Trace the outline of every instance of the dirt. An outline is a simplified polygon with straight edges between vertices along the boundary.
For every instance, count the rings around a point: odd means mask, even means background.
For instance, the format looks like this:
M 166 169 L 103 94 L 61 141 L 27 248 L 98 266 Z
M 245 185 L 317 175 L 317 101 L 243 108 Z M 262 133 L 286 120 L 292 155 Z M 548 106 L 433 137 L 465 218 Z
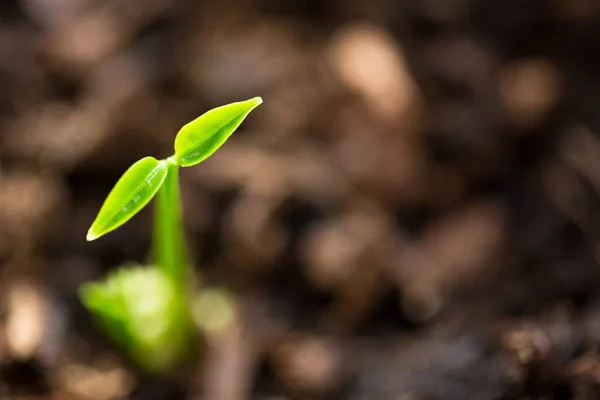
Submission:
M 598 134 L 600 6 L 593 0 L 523 0 L 323 1 L 224 0 L 219 2 L 152 0 L 82 0 L 74 1 L 10 0 L 0 3 L 0 399 L 330 399 L 369 400 L 600 399 L 600 138 Z M 84 236 L 108 191 L 128 166 L 143 156 L 168 157 L 178 128 L 211 107 L 259 95 L 265 100 L 221 150 L 197 168 L 182 170 L 182 193 L 187 237 L 201 288 L 223 287 L 236 297 L 236 318 L 225 330 L 207 337 L 201 363 L 171 377 L 146 376 L 124 358 L 99 330 L 76 296 L 78 284 L 102 277 L 125 262 L 145 262 L 151 239 L 151 209 L 104 238 L 89 244 Z

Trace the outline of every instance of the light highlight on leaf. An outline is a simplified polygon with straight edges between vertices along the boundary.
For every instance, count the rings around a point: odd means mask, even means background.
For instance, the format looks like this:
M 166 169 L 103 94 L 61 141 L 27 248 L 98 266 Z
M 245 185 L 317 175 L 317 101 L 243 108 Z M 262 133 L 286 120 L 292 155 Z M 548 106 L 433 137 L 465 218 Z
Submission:
M 145 157 L 132 165 L 118 181 L 106 199 L 95 220 L 89 230 L 86 237 L 88 241 L 94 240 L 122 225 L 130 219 L 148 203 L 158 191 L 166 176 L 168 161 L 163 159 L 159 161 L 152 157 Z
M 222 146 L 231 135 L 240 125 L 250 112 L 262 103 L 262 99 L 258 96 L 249 100 L 233 103 L 210 110 L 193 121 L 182 127 L 175 140 L 175 156 L 177 161 L 180 166 L 187 167 L 195 165 L 203 161 L 212 155 L 218 148 Z

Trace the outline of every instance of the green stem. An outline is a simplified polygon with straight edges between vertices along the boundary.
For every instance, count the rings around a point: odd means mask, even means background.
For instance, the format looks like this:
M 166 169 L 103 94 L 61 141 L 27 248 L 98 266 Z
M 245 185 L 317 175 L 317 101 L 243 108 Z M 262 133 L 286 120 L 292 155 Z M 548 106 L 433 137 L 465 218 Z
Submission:
M 152 252 L 154 264 L 166 274 L 171 280 L 176 291 L 176 297 L 171 309 L 172 326 L 175 330 L 173 334 L 173 340 L 178 340 L 179 359 L 184 360 L 190 356 L 190 351 L 193 341 L 193 325 L 189 308 L 190 304 L 191 288 L 190 283 L 191 273 L 184 233 L 182 218 L 182 210 L 179 181 L 179 167 L 172 157 L 168 157 L 168 171 L 165 179 L 156 196 L 154 230 L 153 235 Z
M 179 182 L 179 166 L 169 158 L 168 172 L 164 182 L 156 195 L 155 216 L 152 251 L 154 263 L 166 273 L 173 281 L 178 289 L 185 291 L 187 286 L 187 250 L 184 237 Z

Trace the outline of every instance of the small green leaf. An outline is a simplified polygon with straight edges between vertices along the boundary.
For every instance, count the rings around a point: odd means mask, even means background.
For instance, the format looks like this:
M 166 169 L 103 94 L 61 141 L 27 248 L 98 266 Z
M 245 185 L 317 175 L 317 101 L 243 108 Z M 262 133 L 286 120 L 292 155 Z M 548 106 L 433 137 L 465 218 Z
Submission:
M 167 173 L 168 160 L 159 161 L 152 157 L 145 157 L 132 165 L 123 175 L 116 184 L 106 199 L 90 229 L 87 234 L 87 240 L 92 241 L 122 225 L 130 219 L 148 203 L 157 192 L 164 181 Z
M 218 148 L 222 146 L 229 137 L 239 126 L 250 112 L 262 103 L 262 99 L 258 96 L 249 100 L 233 103 L 210 110 L 193 121 L 182 127 L 175 140 L 175 158 L 180 166 L 187 167 L 195 165 L 203 161 L 213 154 Z
M 94 316 L 97 322 L 109 337 L 132 359 L 147 372 L 164 372 L 182 361 L 190 352 L 191 322 L 183 312 L 187 304 L 182 301 L 171 279 L 159 269 L 155 267 L 134 266 L 127 268 L 120 268 L 110 274 L 104 281 L 88 282 L 81 286 L 78 293 L 81 301 Z

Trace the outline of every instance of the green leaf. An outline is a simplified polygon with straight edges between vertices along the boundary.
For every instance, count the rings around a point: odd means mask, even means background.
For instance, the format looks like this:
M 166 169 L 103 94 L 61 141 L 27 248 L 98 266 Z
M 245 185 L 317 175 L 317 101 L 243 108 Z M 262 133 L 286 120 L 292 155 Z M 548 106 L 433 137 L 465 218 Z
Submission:
M 250 112 L 262 103 L 262 99 L 258 96 L 249 100 L 233 103 L 210 110 L 193 121 L 182 127 L 175 140 L 175 158 L 180 166 L 187 167 L 195 165 L 203 161 L 212 155 L 218 148 L 222 146 L 229 137 L 239 126 Z
M 159 161 L 152 157 L 145 157 L 132 165 L 124 174 L 116 184 L 106 199 L 90 229 L 87 234 L 87 240 L 92 241 L 124 224 L 145 206 L 157 192 L 164 181 L 167 173 L 168 160 Z
M 97 322 L 104 331 L 121 349 L 142 368 L 149 372 L 164 372 L 180 362 L 190 353 L 191 323 L 182 313 L 186 305 L 179 296 L 176 288 L 170 278 L 157 268 L 153 267 L 134 266 L 129 268 L 120 268 L 110 274 L 105 281 L 88 282 L 80 287 L 79 294 L 81 301 L 94 316 Z

